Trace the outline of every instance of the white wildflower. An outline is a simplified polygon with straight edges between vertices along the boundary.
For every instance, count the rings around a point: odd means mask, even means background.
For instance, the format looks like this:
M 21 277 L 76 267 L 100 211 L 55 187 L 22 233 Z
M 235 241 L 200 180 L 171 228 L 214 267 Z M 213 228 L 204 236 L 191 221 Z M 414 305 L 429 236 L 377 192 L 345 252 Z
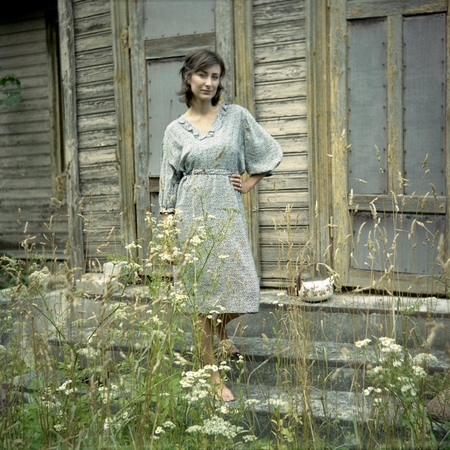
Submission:
M 279 409 L 284 408 L 285 408 L 289 405 L 288 404 L 285 400 L 278 398 L 272 398 L 268 400 L 271 407 Z
M 165 432 L 165 430 L 160 426 L 158 426 L 155 431 L 156 436 L 157 435 L 166 433 Z
M 384 370 L 382 366 L 377 366 L 373 368 L 370 371 L 371 374 L 375 374 L 376 375 L 380 373 Z
M 355 346 L 358 348 L 366 347 L 371 341 L 371 339 L 366 338 L 366 339 L 358 341 L 355 342 Z
M 104 423 L 103 427 L 104 431 L 110 430 L 109 429 L 111 425 L 111 421 L 112 422 L 110 418 L 107 417 L 104 422 Z
M 260 403 L 260 400 L 256 399 L 248 399 L 245 401 L 245 405 L 248 406 L 252 406 Z
M 395 339 L 390 338 L 386 337 L 381 337 L 379 340 L 380 344 L 386 347 L 390 347 L 391 345 L 395 343 Z
M 427 375 L 425 371 L 421 366 L 415 365 L 411 367 L 416 375 L 423 378 Z
M 417 355 L 416 355 L 413 360 L 416 365 L 423 366 L 428 364 L 431 362 L 436 362 L 437 360 L 437 358 L 433 355 L 425 353 L 421 353 Z

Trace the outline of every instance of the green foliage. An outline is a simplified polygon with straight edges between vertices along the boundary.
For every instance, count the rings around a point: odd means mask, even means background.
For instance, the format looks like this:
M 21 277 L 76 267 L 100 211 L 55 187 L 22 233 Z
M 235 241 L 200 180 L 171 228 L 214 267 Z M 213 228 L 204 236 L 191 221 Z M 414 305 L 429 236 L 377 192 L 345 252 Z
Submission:
M 8 74 L 0 78 L 0 106 L 5 105 L 11 107 L 18 103 L 22 100 L 21 89 L 21 82 L 14 74 Z
M 20 260 L 18 260 L 6 254 L 0 253 L 0 290 L 8 288 L 19 285 L 25 282 L 26 277 L 25 272 L 23 265 Z
M 202 255 L 208 255 L 216 246 L 209 241 L 213 236 L 207 220 L 199 222 L 198 229 L 193 229 L 190 241 L 181 247 L 177 238 L 178 231 L 174 221 L 157 224 L 149 215 L 148 222 L 153 239 L 147 250 L 148 260 L 140 266 L 133 255 L 139 244 L 129 244 L 126 248 L 129 253 L 127 278 L 132 281 L 131 273 L 152 269 L 146 285 L 133 285 L 132 292 L 118 301 L 107 293 L 100 302 L 86 300 L 87 314 L 74 317 L 72 306 L 81 302 L 67 289 L 57 308 L 51 303 L 45 287 L 46 271 L 37 270 L 29 275 L 28 288 L 12 299 L 8 332 L 12 340 L 4 351 L 0 372 L 0 386 L 10 386 L 12 378 L 16 380 L 16 387 L 11 390 L 10 401 L 0 417 L 0 447 L 7 449 L 23 448 L 38 449 L 42 448 L 217 449 L 270 448 L 266 442 L 257 442 L 250 427 L 242 425 L 250 406 L 243 399 L 229 407 L 216 398 L 217 385 L 211 382 L 211 372 L 220 371 L 224 379 L 232 368 L 224 362 L 208 366 L 202 365 L 199 352 L 191 345 L 202 338 L 195 335 L 198 331 L 191 315 L 186 316 L 186 302 L 192 300 L 193 281 L 181 276 L 188 288 L 181 285 L 173 291 L 167 276 L 167 261 L 184 261 L 186 268 L 195 265 Z M 17 385 L 26 387 L 26 395 Z M 219 229 L 225 234 L 226 226 Z M 220 234 L 214 238 L 223 239 Z

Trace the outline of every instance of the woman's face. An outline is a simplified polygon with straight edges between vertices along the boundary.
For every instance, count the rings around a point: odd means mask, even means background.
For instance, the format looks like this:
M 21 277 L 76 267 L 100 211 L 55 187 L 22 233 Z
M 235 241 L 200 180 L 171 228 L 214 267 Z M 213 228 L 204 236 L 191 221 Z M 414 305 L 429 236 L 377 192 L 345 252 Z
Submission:
M 211 101 L 215 95 L 219 86 L 220 82 L 220 65 L 214 65 L 203 70 L 193 73 L 190 77 L 189 82 L 194 98 L 201 101 Z

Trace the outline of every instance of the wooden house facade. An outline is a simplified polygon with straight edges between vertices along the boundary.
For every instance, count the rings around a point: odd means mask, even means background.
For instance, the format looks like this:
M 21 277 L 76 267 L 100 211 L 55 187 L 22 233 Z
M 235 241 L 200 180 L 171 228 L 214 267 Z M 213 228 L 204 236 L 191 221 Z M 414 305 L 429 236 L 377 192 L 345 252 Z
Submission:
M 23 101 L 13 109 L 0 108 L 0 252 L 22 255 L 17 243 L 35 235 L 36 249 L 51 240 L 57 258 L 70 258 L 70 266 L 93 271 L 107 253 L 122 253 L 125 243 L 146 239 L 145 214 L 157 207 L 160 148 L 164 127 L 185 110 L 175 94 L 181 84 L 177 74 L 183 57 L 191 50 L 202 47 L 216 50 L 223 56 L 228 69 L 224 101 L 246 106 L 284 148 L 284 159 L 272 177 L 263 180 L 256 191 L 245 197 L 250 234 L 263 288 L 288 286 L 305 258 L 326 263 L 340 274 L 343 285 L 427 293 L 442 292 L 442 284 L 424 275 L 439 274 L 450 256 L 450 221 L 448 197 L 450 193 L 449 84 L 449 0 L 165 0 L 36 0 L 31 8 L 11 7 L 0 19 L 0 76 L 13 71 L 22 81 Z M 397 284 L 393 286 L 392 266 Z

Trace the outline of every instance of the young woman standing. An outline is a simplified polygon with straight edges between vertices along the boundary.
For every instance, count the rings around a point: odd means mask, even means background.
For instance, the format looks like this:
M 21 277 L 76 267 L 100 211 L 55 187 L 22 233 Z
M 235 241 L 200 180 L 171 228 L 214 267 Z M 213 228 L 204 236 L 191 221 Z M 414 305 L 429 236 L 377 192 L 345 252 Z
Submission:
M 221 230 L 220 246 L 204 260 L 196 265 L 203 268 L 196 284 L 196 294 L 188 307 L 188 311 L 195 312 L 197 324 L 202 332 L 202 353 L 206 364 L 214 365 L 213 340 L 215 333 L 222 343 L 228 340 L 226 329 L 227 323 L 245 313 L 256 313 L 259 309 L 259 283 L 248 238 L 242 194 L 248 193 L 264 177 L 270 175 L 282 160 L 282 150 L 279 144 L 260 126 L 246 109 L 236 105 L 220 104 L 221 81 L 225 73 L 224 62 L 220 56 L 208 50 L 197 50 L 187 55 L 180 73 L 182 80 L 181 97 L 188 107 L 186 113 L 167 126 L 163 142 L 163 158 L 161 170 L 160 211 L 164 219 L 177 211 L 176 218 L 182 242 L 188 239 L 199 218 L 206 215 L 213 219 L 207 223 L 216 223 Z M 225 401 L 234 401 L 234 395 L 221 379 L 219 372 L 212 372 L 212 381 L 217 384 L 216 392 Z M 233 343 L 227 349 L 230 356 L 239 352 Z M 241 178 L 245 171 L 250 175 L 245 181 Z M 220 224 L 228 224 L 224 232 Z

